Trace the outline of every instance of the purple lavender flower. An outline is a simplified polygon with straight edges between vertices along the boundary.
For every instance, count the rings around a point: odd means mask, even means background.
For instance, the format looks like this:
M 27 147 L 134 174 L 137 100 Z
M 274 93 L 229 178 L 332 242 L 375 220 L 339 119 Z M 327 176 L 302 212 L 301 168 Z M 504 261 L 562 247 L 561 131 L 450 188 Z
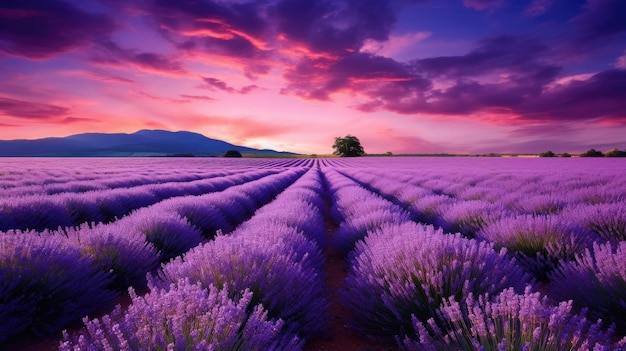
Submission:
M 567 216 L 584 228 L 594 232 L 604 240 L 615 243 L 626 240 L 626 207 L 622 201 L 615 203 L 611 203 L 592 205 L 580 205 L 572 208 L 565 212 Z
M 146 274 L 158 266 L 160 256 L 154 246 L 146 241 L 146 236 L 136 231 L 125 231 L 123 227 L 114 224 L 108 225 L 99 224 L 90 226 L 84 225 L 78 228 L 71 228 L 67 229 L 68 242 L 80 249 L 83 254 L 93 259 L 100 269 L 105 272 L 111 272 L 113 279 L 110 288 L 115 290 L 124 291 L 130 286 L 143 287 L 146 283 Z
M 164 211 L 153 208 L 144 208 L 132 213 L 115 224 L 125 232 L 138 232 L 145 236 L 147 242 L 151 243 L 158 251 L 160 255 L 160 261 L 163 262 L 179 255 L 200 244 L 203 239 L 201 234 L 198 229 L 188 223 L 186 219 L 182 218 L 177 213 Z
M 487 225 L 477 233 L 477 238 L 492 242 L 496 248 L 506 247 L 519 261 L 523 265 L 540 280 L 545 280 L 549 272 L 560 262 L 574 259 L 576 254 L 582 252 L 593 243 L 594 235 L 581 230 L 568 221 L 560 217 L 552 216 L 540 216 L 523 215 L 514 217 L 505 217 Z
M 618 333 L 626 334 L 626 240 L 616 244 L 607 243 L 603 244 L 594 243 L 592 248 L 587 250 L 573 261 L 565 262 L 550 274 L 551 283 L 547 288 L 553 298 L 563 301 L 572 299 L 575 306 L 580 309 L 588 308 L 590 317 L 600 318 L 607 323 L 615 323 Z
M 342 291 L 343 300 L 353 313 L 355 326 L 365 334 L 386 337 L 408 334 L 412 329 L 411 315 L 424 322 L 430 318 L 437 319 L 436 310 L 446 296 L 460 302 L 468 294 L 496 293 L 511 286 L 521 292 L 530 281 L 529 276 L 514 262 L 506 258 L 506 251 L 495 252 L 491 244 L 463 238 L 460 234 L 448 235 L 432 227 L 409 223 L 399 225 L 387 225 L 370 233 L 363 242 L 358 243 L 355 250 L 350 256 L 351 268 Z
M 0 231 L 7 231 L 12 229 L 41 231 L 50 228 L 55 228 L 59 226 L 68 226 L 72 224 L 69 216 L 67 212 L 58 202 L 41 195 L 13 198 L 4 198 L 0 200 Z
M 118 306 L 111 314 L 98 319 L 89 320 L 85 318 L 85 328 L 77 333 L 71 334 L 64 332 L 59 351 L 107 350 L 111 349 L 132 350 L 300 350 L 303 342 L 293 335 L 281 332 L 283 324 L 281 320 L 269 320 L 262 306 L 251 306 L 252 294 L 249 290 L 240 291 L 240 297 L 232 299 L 226 290 L 219 290 L 212 285 L 207 288 L 181 280 L 167 289 L 158 289 L 140 297 L 130 290 L 132 302 L 125 312 Z
M 219 197 L 211 194 L 206 196 L 194 197 L 191 196 L 171 199 L 157 205 L 166 212 L 172 212 L 176 213 L 187 220 L 191 224 L 200 230 L 203 236 L 210 239 L 214 237 L 219 230 L 225 233 L 231 232 L 234 227 L 233 223 L 227 220 L 223 210 L 217 207 L 213 200 Z
M 399 343 L 404 350 L 493 350 L 502 348 L 506 350 L 535 350 L 558 351 L 562 350 L 611 351 L 626 348 L 626 338 L 612 345 L 612 330 L 603 330 L 600 321 L 593 323 L 586 318 L 585 313 L 573 314 L 571 301 L 561 303 L 557 306 L 552 305 L 548 299 L 527 287 L 523 295 L 519 295 L 512 289 L 507 289 L 492 298 L 489 294 L 481 295 L 477 299 L 471 294 L 461 302 L 451 299 L 446 299 L 437 312 L 439 319 L 444 321 L 446 331 L 442 331 L 431 318 L 426 324 L 417 318 L 413 318 L 415 337 L 398 338 Z
M 472 201 L 458 201 L 447 206 L 445 210 L 441 211 L 441 215 L 437 221 L 444 230 L 453 233 L 458 232 L 469 238 L 475 237 L 476 233 L 483 228 L 486 224 L 494 221 L 502 217 L 508 212 L 500 206 L 480 200 L 474 200 Z
M 118 294 L 106 289 L 111 280 L 110 276 L 107 272 L 100 270 L 90 258 L 82 255 L 79 249 L 67 244 L 67 240 L 62 236 L 49 233 L 38 234 L 30 232 L 0 233 L 0 344 L 10 337 L 26 332 L 37 335 L 50 334 L 75 325 L 85 315 L 95 313 L 111 307 Z
M 191 250 L 182 257 L 174 259 L 164 266 L 158 277 L 149 278 L 149 287 L 164 287 L 187 276 L 192 282 L 198 282 L 205 286 L 214 285 L 220 288 L 228 288 L 233 295 L 244 289 L 250 289 L 253 293 L 252 306 L 261 303 L 268 312 L 270 318 L 284 320 L 287 328 L 305 338 L 320 334 L 326 327 L 326 310 L 327 304 L 321 272 L 317 271 L 314 264 L 310 265 L 301 263 L 308 255 L 301 249 L 291 248 L 273 237 L 242 232 L 234 236 L 219 236 L 214 240 Z

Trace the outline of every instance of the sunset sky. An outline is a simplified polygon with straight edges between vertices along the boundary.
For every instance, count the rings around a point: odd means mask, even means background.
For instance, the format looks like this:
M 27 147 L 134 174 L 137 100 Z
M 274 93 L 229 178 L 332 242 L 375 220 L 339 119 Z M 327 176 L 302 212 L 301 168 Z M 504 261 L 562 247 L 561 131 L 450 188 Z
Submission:
M 626 0 L 261 0 L 79 0 L 1 0 L 0 5 L 0 139 L 30 139 L 90 132 L 134 132 L 141 129 L 187 130 L 240 145 L 306 153 L 331 154 L 334 136 L 357 135 L 368 153 L 476 153 L 499 152 L 534 153 L 549 150 L 559 153 L 626 148 Z

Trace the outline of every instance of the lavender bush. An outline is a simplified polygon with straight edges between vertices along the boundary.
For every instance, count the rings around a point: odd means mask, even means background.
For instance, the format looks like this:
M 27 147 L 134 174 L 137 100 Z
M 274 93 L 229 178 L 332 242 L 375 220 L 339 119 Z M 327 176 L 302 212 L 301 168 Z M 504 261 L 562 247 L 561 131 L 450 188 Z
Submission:
M 82 254 L 90 257 L 103 272 L 111 272 L 113 279 L 110 285 L 111 289 L 122 291 L 126 290 L 129 286 L 138 287 L 144 287 L 146 283 L 146 274 L 158 266 L 160 256 L 154 246 L 146 241 L 146 236 L 135 231 L 125 231 L 122 226 L 114 224 L 107 225 L 97 224 L 91 226 L 85 225 L 75 228 L 67 228 L 66 234 L 70 243 L 80 249 Z
M 571 301 L 554 305 L 544 296 L 527 288 L 522 296 L 511 289 L 507 289 L 492 298 L 489 294 L 481 295 L 477 299 L 471 294 L 461 302 L 451 299 L 446 299 L 437 312 L 439 320 L 443 320 L 447 331 L 442 331 L 431 317 L 426 324 L 417 318 L 413 318 L 415 337 L 397 338 L 403 349 L 413 351 L 498 350 L 526 350 L 559 351 L 573 350 L 586 351 L 613 351 L 626 347 L 626 338 L 616 344 L 612 344 L 612 331 L 603 329 L 600 321 L 593 323 L 586 318 L 584 311 L 580 314 L 574 314 Z
M 219 290 L 211 285 L 206 289 L 197 284 L 191 284 L 186 280 L 181 280 L 167 289 L 158 289 L 140 297 L 130 290 L 132 302 L 125 312 L 118 306 L 111 314 L 98 319 L 89 320 L 85 318 L 85 327 L 82 331 L 72 334 L 65 332 L 59 351 L 118 350 L 153 350 L 157 351 L 214 350 L 300 350 L 303 342 L 293 335 L 281 333 L 283 321 L 268 320 L 267 314 L 260 305 L 251 306 L 252 294 L 249 290 L 243 290 L 238 298 L 232 300 L 226 290 Z
M 593 205 L 581 205 L 573 207 L 569 211 L 565 211 L 567 216 L 584 228 L 592 231 L 599 235 L 603 240 L 615 243 L 622 241 L 626 241 L 626 207 L 622 201 L 614 203 L 609 203 Z
M 586 231 L 581 230 L 570 222 L 560 217 L 550 216 L 519 215 L 514 217 L 505 217 L 489 224 L 477 233 L 477 238 L 492 242 L 497 249 L 503 247 L 510 251 L 524 267 L 528 269 L 538 280 L 545 280 L 550 271 L 560 262 L 574 259 L 576 254 L 582 252 L 594 242 L 594 235 Z
M 471 201 L 458 201 L 447 206 L 445 210 L 441 211 L 441 215 L 436 221 L 445 231 L 453 233 L 458 232 L 467 237 L 473 238 L 486 224 L 494 221 L 499 218 L 503 217 L 508 212 L 500 206 L 488 202 L 477 200 Z
M 268 312 L 270 318 L 284 320 L 286 329 L 306 338 L 320 334 L 326 327 L 326 308 L 327 304 L 321 273 L 314 269 L 315 264 L 303 264 L 302 260 L 309 256 L 303 249 L 291 249 L 271 236 L 242 234 L 234 236 L 219 236 L 213 241 L 191 250 L 182 257 L 174 259 L 168 263 L 158 275 L 149 279 L 149 287 L 154 288 L 165 288 L 171 283 L 187 277 L 193 282 L 198 282 L 205 286 L 214 285 L 219 288 L 228 288 L 231 293 L 235 294 L 244 289 L 250 289 L 253 293 L 252 305 L 262 304 Z
M 378 230 L 371 232 L 363 242 L 357 244 L 355 251 L 350 256 L 351 268 L 342 291 L 343 301 L 354 315 L 355 326 L 365 334 L 390 338 L 412 332 L 412 315 L 424 322 L 431 318 L 438 319 L 436 311 L 446 296 L 458 302 L 471 293 L 477 295 L 485 293 L 495 294 L 509 287 L 522 291 L 531 280 L 516 263 L 508 259 L 505 249 L 497 253 L 490 244 L 464 238 L 459 235 L 444 235 L 441 230 L 413 223 L 407 223 L 400 225 L 387 225 Z
M 46 233 L 39 235 L 35 233 L 14 232 L 0 235 L 0 344 L 13 336 L 23 333 L 38 335 L 47 335 L 75 325 L 85 315 L 94 313 L 111 307 L 117 294 L 107 289 L 111 279 L 108 272 L 98 269 L 92 259 L 83 255 L 79 249 L 70 245 L 62 237 Z
M 617 244 L 606 243 L 602 244 L 594 243 L 592 247 L 579 256 L 573 261 L 563 263 L 554 271 L 550 275 L 551 283 L 548 290 L 553 297 L 559 300 L 573 300 L 574 306 L 580 309 L 589 308 L 589 315 L 593 318 L 600 318 L 608 324 L 615 323 L 619 333 L 626 334 L 626 242 L 623 241 Z
M 122 231 L 130 233 L 137 232 L 145 236 L 146 241 L 150 243 L 158 250 L 160 257 L 160 261 L 163 262 L 180 255 L 192 248 L 200 244 L 203 239 L 201 233 L 185 219 L 173 212 L 161 211 L 151 208 L 146 208 L 134 212 L 130 215 L 120 220 L 117 224 Z

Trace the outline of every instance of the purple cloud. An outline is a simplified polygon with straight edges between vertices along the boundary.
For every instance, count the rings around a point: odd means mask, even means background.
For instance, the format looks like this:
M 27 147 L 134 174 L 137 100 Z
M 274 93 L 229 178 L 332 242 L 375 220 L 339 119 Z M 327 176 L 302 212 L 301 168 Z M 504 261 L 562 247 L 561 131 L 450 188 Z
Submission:
M 614 69 L 600 72 L 583 81 L 575 80 L 546 92 L 532 99 L 525 100 L 516 110 L 525 120 L 601 120 L 626 125 L 626 70 L 620 69 Z
M 200 95 L 190 95 L 182 94 L 180 95 L 182 98 L 196 100 L 211 101 L 215 101 L 217 100 L 213 98 L 208 96 Z
M 599 44 L 599 42 L 614 37 L 619 34 L 626 32 L 626 22 L 625 18 L 626 8 L 626 2 L 622 0 L 588 0 L 583 6 L 584 12 L 571 21 L 575 24 L 578 31 L 578 43 L 594 46 Z
M 258 85 L 249 85 L 242 88 L 238 90 L 230 86 L 226 83 L 216 78 L 206 77 L 202 77 L 203 81 L 208 85 L 202 87 L 214 90 L 215 89 L 227 92 L 233 94 L 247 94 L 256 89 L 258 89 Z
M 319 1 L 281 0 L 273 9 L 272 13 L 277 23 L 277 29 L 287 40 L 304 46 L 315 52 L 326 52 L 333 53 L 349 51 L 358 51 L 367 39 L 379 41 L 384 41 L 388 39 L 390 31 L 396 20 L 395 10 L 391 1 L 381 0 L 353 0 L 335 1 L 323 0 Z
M 48 119 L 65 116 L 70 112 L 69 108 L 48 104 L 26 101 L 3 97 L 0 97 L 0 113 L 6 116 L 28 119 Z
M 532 0 L 527 6 L 524 10 L 523 14 L 527 16 L 534 17 L 542 15 L 549 11 L 554 4 L 554 0 Z
M 179 75 L 183 75 L 187 72 L 182 63 L 166 56 L 154 53 L 142 52 L 122 48 L 110 39 L 103 39 L 98 43 L 97 48 L 93 51 L 91 59 L 92 63 L 107 65 L 117 67 L 124 67 L 130 65 L 134 66 L 140 69 L 156 73 Z
M 463 3 L 465 7 L 471 8 L 475 10 L 485 10 L 490 9 L 501 6 L 503 2 L 503 0 L 463 0 Z
M 45 59 L 64 52 L 91 45 L 94 39 L 100 37 L 108 35 L 116 29 L 114 21 L 106 16 L 101 14 L 88 13 L 66 2 L 58 0 L 38 1 L 4 0 L 0 6 L 0 51 L 12 55 L 32 59 Z

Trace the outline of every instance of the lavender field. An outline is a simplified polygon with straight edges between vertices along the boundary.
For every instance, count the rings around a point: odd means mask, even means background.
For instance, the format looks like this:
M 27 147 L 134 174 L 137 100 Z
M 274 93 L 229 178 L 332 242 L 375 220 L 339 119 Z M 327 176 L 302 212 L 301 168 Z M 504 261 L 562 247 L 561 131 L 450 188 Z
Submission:
M 60 350 L 313 350 L 320 342 L 330 349 L 342 330 L 332 330 L 338 304 L 347 311 L 342 317 L 355 335 L 387 350 L 626 350 L 626 161 L 613 158 L 468 158 L 370 157 L 364 158 L 298 159 L 156 158 L 148 159 L 0 159 L 0 349 L 16 349 L 48 339 Z M 336 292 L 329 284 L 328 258 L 331 250 L 342 258 L 337 269 L 346 271 Z

